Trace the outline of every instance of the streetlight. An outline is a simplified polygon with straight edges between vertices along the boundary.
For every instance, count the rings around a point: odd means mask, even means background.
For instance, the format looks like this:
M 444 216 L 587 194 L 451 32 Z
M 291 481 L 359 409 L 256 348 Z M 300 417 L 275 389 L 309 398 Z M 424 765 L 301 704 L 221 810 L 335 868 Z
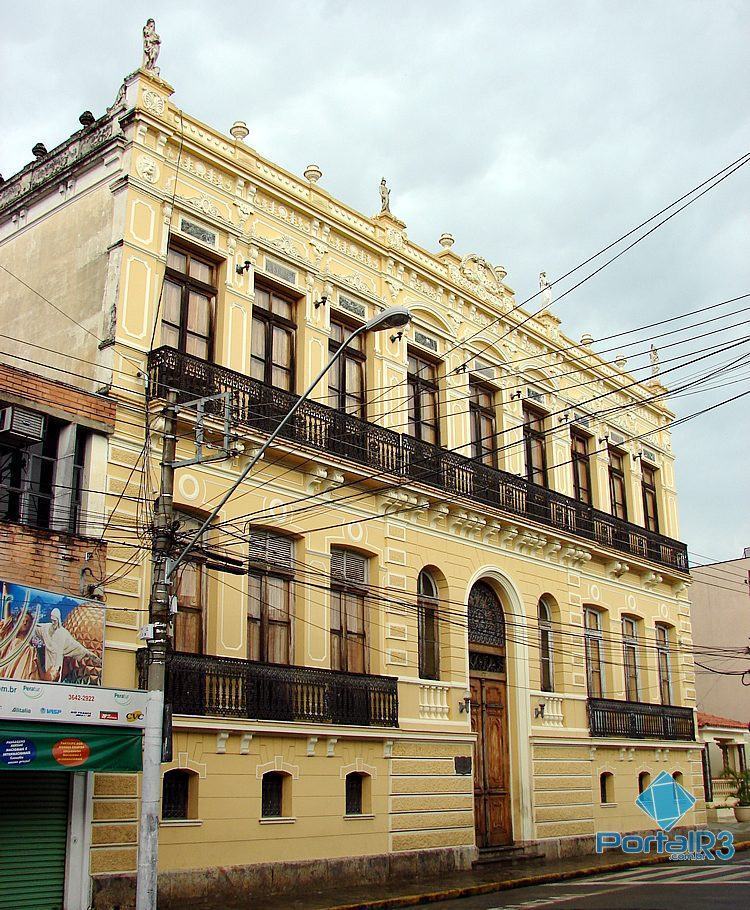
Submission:
M 160 795 L 166 649 L 166 636 L 160 635 L 158 640 L 148 641 L 149 650 L 148 695 L 146 725 L 144 734 L 136 905 L 136 910 L 156 910 L 159 806 Z M 340 346 L 263 444 L 213 510 L 182 550 L 176 560 L 162 559 L 154 562 L 150 612 L 151 616 L 163 617 L 169 614 L 170 581 L 176 570 L 199 541 L 210 524 L 276 438 L 312 393 L 319 382 L 355 338 L 366 333 L 405 327 L 411 320 L 411 313 L 406 307 L 390 307 L 382 311 L 352 332 Z M 165 503 L 161 532 L 166 543 L 171 524 L 174 457 L 170 458 L 163 451 L 162 466 L 162 497 Z M 170 434 L 165 428 L 164 448 L 170 435 L 172 449 L 176 438 L 172 427 Z M 172 405 L 170 427 L 174 423 L 175 411 Z M 168 474 L 165 482 L 164 471 Z

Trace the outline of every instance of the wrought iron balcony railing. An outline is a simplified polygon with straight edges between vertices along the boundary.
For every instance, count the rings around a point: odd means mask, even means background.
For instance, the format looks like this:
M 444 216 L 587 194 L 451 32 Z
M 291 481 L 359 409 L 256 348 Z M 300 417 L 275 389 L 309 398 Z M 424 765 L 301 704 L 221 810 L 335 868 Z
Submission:
M 519 517 L 525 517 L 555 529 L 684 572 L 689 571 L 686 545 L 619 519 L 579 501 L 530 482 L 524 478 L 483 464 L 456 452 L 422 442 L 316 402 L 307 401 L 282 431 L 282 436 L 292 442 L 350 460 L 382 474 L 407 479 L 474 500 Z M 270 433 L 288 412 L 297 396 L 269 386 L 240 373 L 163 346 L 149 354 L 150 398 L 162 397 L 167 387 L 178 390 L 183 400 L 232 391 L 233 416 L 237 423 L 260 433 Z
M 263 663 L 226 657 L 171 652 L 167 655 L 165 699 L 175 714 L 361 726 L 398 727 L 398 702 L 397 681 L 395 677 L 348 673 L 323 669 Z M 147 676 L 147 651 L 143 648 L 136 653 L 140 687 L 145 688 Z
M 692 708 L 597 698 L 588 698 L 589 727 L 592 736 L 609 737 L 695 741 L 694 719 Z

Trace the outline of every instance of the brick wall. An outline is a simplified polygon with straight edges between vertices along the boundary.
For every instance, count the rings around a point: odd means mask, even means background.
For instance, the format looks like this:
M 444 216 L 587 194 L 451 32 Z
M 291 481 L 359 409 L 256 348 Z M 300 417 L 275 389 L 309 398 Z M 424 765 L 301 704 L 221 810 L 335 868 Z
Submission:
M 49 406 L 69 414 L 74 418 L 83 418 L 107 425 L 113 429 L 115 416 L 115 404 L 112 400 L 86 392 L 64 383 L 42 377 L 4 364 L 0 364 L 0 398 L 5 394 L 27 401 L 30 408 L 35 404 Z
M 86 573 L 84 585 L 92 583 L 102 576 L 107 547 L 91 540 L 53 531 L 38 529 L 8 522 L 0 522 L 0 579 L 21 584 L 73 595 L 85 594 L 87 590 L 81 588 L 81 570 L 87 566 L 93 574 Z M 86 553 L 93 553 L 92 558 L 86 563 L 85 558 Z

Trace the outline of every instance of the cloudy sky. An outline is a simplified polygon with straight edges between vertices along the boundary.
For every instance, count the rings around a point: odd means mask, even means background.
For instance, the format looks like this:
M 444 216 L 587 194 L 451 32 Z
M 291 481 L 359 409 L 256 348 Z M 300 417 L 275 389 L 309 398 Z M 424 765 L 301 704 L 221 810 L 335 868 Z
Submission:
M 749 63 L 750 4 L 741 0 L 634 2 L 446 2 L 442 0 L 259 2 L 64 2 L 37 2 L 5 6 L 0 44 L 0 79 L 4 88 L 0 117 L 0 171 L 7 177 L 26 163 L 37 140 L 51 148 L 76 128 L 79 112 L 88 108 L 99 116 L 115 97 L 120 81 L 140 63 L 142 24 L 153 15 L 162 39 L 161 74 L 176 88 L 176 104 L 225 131 L 236 118 L 248 121 L 250 145 L 298 174 L 311 162 L 321 165 L 325 188 L 367 214 L 377 211 L 379 177 L 388 176 L 393 211 L 407 223 L 410 238 L 432 250 L 443 230 L 455 234 L 458 253 L 477 252 L 504 266 L 520 300 L 536 290 L 539 270 L 557 277 L 750 149 Z M 749 164 L 559 304 L 556 309 L 572 337 L 621 331 L 750 292 Z M 750 396 L 675 429 L 683 537 L 701 561 L 737 557 L 750 542 L 747 450 L 750 439 Z M 681 416 L 750 388 L 750 379 L 672 402 Z M 738 329 L 676 349 L 680 353 L 737 335 Z M 730 352 L 705 363 L 706 367 L 728 361 Z

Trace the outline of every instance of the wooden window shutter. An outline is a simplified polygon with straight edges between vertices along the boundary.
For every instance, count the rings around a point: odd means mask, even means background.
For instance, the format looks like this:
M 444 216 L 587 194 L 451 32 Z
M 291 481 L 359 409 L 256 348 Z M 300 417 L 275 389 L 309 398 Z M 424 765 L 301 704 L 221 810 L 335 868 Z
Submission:
M 362 585 L 366 584 L 366 557 L 356 552 L 333 546 L 331 550 L 331 575 L 336 579 L 353 584 Z
M 252 528 L 249 533 L 249 559 L 254 562 L 261 562 L 273 566 L 281 567 L 289 570 L 293 569 L 293 539 L 266 529 Z

